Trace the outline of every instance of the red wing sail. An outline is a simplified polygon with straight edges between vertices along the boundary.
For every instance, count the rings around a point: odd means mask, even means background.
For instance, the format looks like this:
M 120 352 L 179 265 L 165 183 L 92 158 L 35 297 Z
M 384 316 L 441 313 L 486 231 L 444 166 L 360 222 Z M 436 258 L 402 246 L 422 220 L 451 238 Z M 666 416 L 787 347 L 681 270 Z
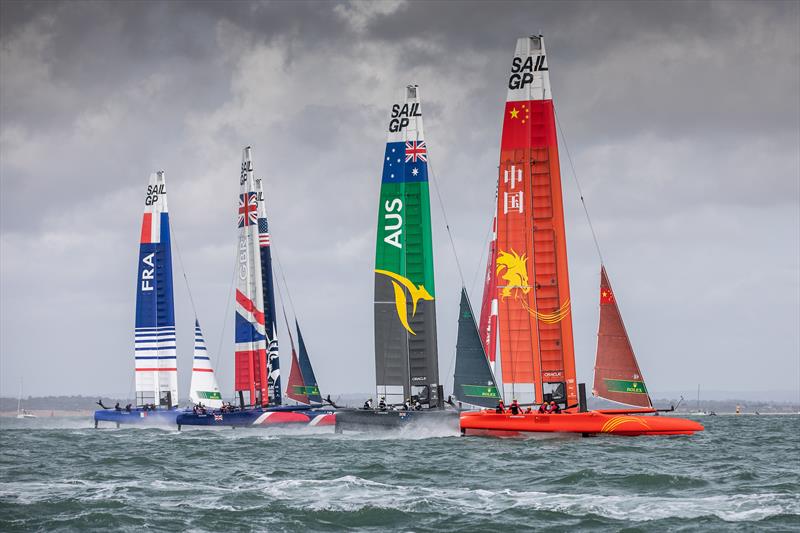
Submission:
M 481 339 L 492 369 L 494 371 L 497 352 L 497 330 L 498 310 L 497 295 L 496 250 L 497 238 L 496 233 L 497 219 L 496 214 L 493 221 L 492 239 L 489 245 L 489 250 L 486 275 L 484 282 L 484 288 L 482 300 L 479 328 Z
M 573 405 L 578 402 L 574 352 L 565 227 L 555 119 L 544 42 L 540 35 L 517 40 L 516 52 L 511 64 L 502 134 L 497 201 L 497 231 L 496 266 L 499 313 L 500 352 L 504 393 L 524 403 L 541 403 L 545 394 L 550 394 L 562 404 Z
M 601 269 L 600 298 L 600 315 L 593 391 L 593 395 L 617 402 L 643 407 L 653 407 L 627 333 L 613 292 L 605 270 L 604 265 Z

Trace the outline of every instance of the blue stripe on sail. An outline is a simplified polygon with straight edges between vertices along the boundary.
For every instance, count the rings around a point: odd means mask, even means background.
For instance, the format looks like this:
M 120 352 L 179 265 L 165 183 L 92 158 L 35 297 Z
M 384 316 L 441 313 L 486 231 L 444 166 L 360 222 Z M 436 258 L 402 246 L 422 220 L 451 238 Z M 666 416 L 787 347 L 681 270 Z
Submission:
M 210 357 L 206 356 L 200 356 L 196 355 L 195 354 L 194 359 L 205 360 L 210 360 Z
M 141 328 L 175 328 L 171 251 L 168 213 L 160 213 L 160 243 L 141 243 L 137 267 L 136 332 L 141 332 Z
M 155 359 L 159 360 L 168 359 L 176 359 L 176 356 L 138 356 L 138 355 L 134 358 L 138 360 L 147 359 L 151 359 L 149 360 Z
M 177 349 L 175 345 L 171 346 L 151 347 L 135 347 L 135 351 L 137 352 L 142 351 L 164 351 L 174 349 L 172 350 Z
M 237 312 L 235 320 L 235 342 L 238 343 L 255 342 L 265 340 L 265 336 L 261 334 L 254 328 L 253 324 L 248 321 Z

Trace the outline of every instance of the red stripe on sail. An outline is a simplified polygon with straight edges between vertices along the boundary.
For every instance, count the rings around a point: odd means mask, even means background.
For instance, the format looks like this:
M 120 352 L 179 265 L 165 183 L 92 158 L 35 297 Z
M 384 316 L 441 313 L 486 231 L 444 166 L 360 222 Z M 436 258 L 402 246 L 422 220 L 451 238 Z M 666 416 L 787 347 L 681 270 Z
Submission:
M 245 296 L 242 292 L 237 289 L 236 294 L 236 299 L 237 303 L 243 307 L 244 309 L 253 314 L 254 317 L 259 324 L 264 325 L 265 323 L 265 317 L 264 313 L 258 310 L 250 299 Z
M 151 234 L 152 230 L 152 213 L 144 213 L 143 215 L 142 226 L 141 230 L 140 243 L 152 243 L 152 238 Z
M 213 369 L 207 368 L 192 368 L 193 372 L 213 372 Z

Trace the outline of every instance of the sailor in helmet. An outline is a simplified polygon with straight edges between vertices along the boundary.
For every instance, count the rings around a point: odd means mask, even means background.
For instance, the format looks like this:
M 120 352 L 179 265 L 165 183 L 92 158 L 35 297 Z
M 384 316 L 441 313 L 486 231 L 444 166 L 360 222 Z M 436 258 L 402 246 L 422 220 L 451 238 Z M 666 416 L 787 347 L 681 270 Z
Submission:
M 378 409 L 382 410 L 386 410 L 387 409 L 387 405 L 385 401 L 385 397 L 382 396 L 378 404 Z

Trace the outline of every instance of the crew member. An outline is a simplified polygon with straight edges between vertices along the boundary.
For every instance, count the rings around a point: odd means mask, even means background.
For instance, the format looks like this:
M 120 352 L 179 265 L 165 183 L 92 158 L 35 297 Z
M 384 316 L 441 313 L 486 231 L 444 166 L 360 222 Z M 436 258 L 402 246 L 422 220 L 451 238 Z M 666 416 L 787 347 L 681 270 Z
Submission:
M 378 407 L 381 410 L 386 410 L 387 406 L 385 401 L 385 397 L 381 397 L 379 402 Z
M 119 402 L 116 402 L 114 409 L 117 411 L 121 411 L 121 408 Z
M 517 400 L 513 399 L 509 409 L 512 415 L 516 415 L 520 414 L 521 410 Z
M 363 409 L 367 410 L 371 410 L 373 406 L 373 403 L 372 398 L 369 398 L 364 404 Z
M 501 398 L 501 401 L 500 399 L 496 408 L 496 413 L 500 414 L 505 413 L 505 408 L 504 403 Z
M 539 415 L 540 414 L 547 414 L 549 411 L 549 405 L 547 402 L 543 402 L 540 406 L 538 410 Z
M 559 405 L 554 402 L 556 401 L 551 401 L 550 404 L 550 413 L 553 414 L 559 414 L 561 413 L 561 409 Z

